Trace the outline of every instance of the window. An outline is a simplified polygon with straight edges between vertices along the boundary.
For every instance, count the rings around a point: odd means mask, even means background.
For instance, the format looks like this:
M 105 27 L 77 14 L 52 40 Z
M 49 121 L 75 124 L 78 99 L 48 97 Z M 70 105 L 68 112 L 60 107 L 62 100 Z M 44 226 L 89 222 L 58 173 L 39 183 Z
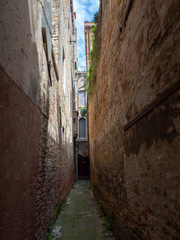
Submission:
M 63 48 L 63 53 L 62 55 L 63 59 L 63 63 L 65 59 L 65 54 L 64 47 Z
M 82 117 L 79 121 L 79 138 L 86 138 L 86 120 L 83 118 Z
M 75 60 L 74 67 L 76 71 L 77 69 L 77 62 Z
M 86 91 L 84 90 L 80 90 L 79 93 L 79 107 L 82 107 L 86 105 Z

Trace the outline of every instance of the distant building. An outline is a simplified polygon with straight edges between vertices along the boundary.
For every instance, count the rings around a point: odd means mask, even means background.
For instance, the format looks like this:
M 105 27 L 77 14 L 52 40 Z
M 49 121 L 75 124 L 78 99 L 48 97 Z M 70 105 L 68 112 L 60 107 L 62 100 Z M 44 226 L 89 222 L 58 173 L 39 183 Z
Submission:
M 81 71 L 76 71 L 74 81 L 74 114 L 73 118 L 74 128 L 74 153 L 75 159 L 76 175 L 76 179 L 90 178 L 89 150 L 88 133 L 88 116 L 87 112 L 88 108 L 87 95 L 85 87 L 85 84 L 87 72 L 89 68 L 90 57 L 90 53 L 92 49 L 92 29 L 94 25 L 95 27 L 95 23 L 91 22 L 85 22 L 84 25 L 85 38 L 86 58 L 86 67 L 81 67 Z M 84 70 L 87 69 L 87 71 Z
M 90 178 L 89 154 L 88 131 L 88 117 L 87 110 L 88 106 L 86 89 L 85 88 L 85 84 L 87 72 L 85 69 L 87 69 L 88 71 L 90 59 L 90 53 L 92 49 L 92 29 L 94 25 L 95 27 L 95 23 L 91 22 L 85 22 L 84 25 L 85 38 L 86 58 L 86 67 L 81 67 L 81 71 L 76 70 L 74 81 L 74 102 L 73 107 L 74 113 L 73 117 L 74 133 L 73 135 L 74 139 L 74 150 L 76 173 L 76 179 Z
M 90 57 L 90 53 L 92 49 L 92 29 L 95 25 L 95 23 L 93 22 L 84 22 L 84 29 L 85 41 L 86 57 L 86 62 L 87 72 L 89 68 Z
M 89 152 L 88 133 L 88 117 L 87 110 L 88 106 L 87 99 L 87 95 L 85 87 L 85 84 L 87 72 L 85 69 L 87 69 L 88 71 L 90 59 L 90 52 L 92 49 L 92 29 L 95 24 L 96 23 L 90 22 L 85 22 L 84 25 L 85 38 L 86 56 L 86 67 L 81 67 L 81 71 L 77 71 L 77 68 L 76 71 L 74 81 L 74 102 L 73 107 L 74 113 L 73 117 L 74 131 L 74 150 L 76 173 L 76 179 L 80 179 L 89 178 L 90 176 Z
M 74 126 L 74 135 L 76 138 L 74 143 L 75 147 L 75 155 L 76 175 L 76 179 L 81 179 L 88 178 L 90 177 L 89 162 L 88 138 L 87 116 L 87 96 L 85 88 L 86 75 L 86 71 L 76 72 L 74 83 L 75 96 L 74 99 L 75 99 L 74 106 L 74 120 L 73 118 Z

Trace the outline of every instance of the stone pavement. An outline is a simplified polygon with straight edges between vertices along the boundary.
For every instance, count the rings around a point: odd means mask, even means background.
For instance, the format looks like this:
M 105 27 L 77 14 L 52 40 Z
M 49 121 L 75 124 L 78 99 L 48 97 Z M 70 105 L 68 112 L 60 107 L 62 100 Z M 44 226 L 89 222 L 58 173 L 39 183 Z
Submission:
M 72 189 L 70 194 L 55 224 L 55 227 L 53 231 L 53 240 L 113 240 L 112 234 L 110 233 L 103 234 L 104 226 L 99 214 L 97 208 L 96 204 L 93 198 L 93 195 L 90 189 L 90 180 L 82 180 L 77 182 L 76 182 Z

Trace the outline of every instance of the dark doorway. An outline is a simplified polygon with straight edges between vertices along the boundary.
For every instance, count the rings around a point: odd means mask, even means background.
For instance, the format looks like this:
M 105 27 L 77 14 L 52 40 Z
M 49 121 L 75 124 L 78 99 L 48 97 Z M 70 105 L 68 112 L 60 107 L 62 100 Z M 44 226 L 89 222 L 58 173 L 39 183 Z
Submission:
M 78 179 L 89 179 L 90 177 L 90 170 L 89 157 L 83 157 L 82 155 L 78 154 L 78 160 L 77 158 L 78 162 Z

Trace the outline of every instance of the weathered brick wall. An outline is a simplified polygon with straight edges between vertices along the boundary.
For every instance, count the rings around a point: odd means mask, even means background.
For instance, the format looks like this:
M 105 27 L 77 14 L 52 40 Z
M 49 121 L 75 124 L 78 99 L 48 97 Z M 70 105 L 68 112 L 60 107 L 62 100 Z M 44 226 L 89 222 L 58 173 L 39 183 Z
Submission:
M 50 62 L 50 72 L 51 80 L 49 77 L 46 49 L 43 48 L 41 54 L 41 62 L 40 62 L 42 78 L 40 83 L 41 87 L 41 92 L 39 97 L 40 107 L 43 113 L 41 116 L 41 130 L 40 149 L 39 153 L 40 157 L 39 168 L 38 194 L 37 195 L 37 207 L 38 211 L 36 217 L 36 240 L 45 239 L 46 229 L 50 222 L 54 220 L 59 204 L 64 200 L 70 190 L 74 180 L 74 171 L 72 135 L 72 96 L 71 74 L 70 70 L 72 62 L 72 55 L 68 53 L 72 51 L 72 45 L 69 44 L 68 39 L 72 29 L 72 25 L 67 26 L 66 23 L 67 19 L 64 16 L 64 6 L 62 1 L 54 0 L 49 7 L 53 8 L 49 12 L 48 4 L 41 5 L 44 7 L 43 26 L 46 27 L 48 54 Z M 68 94 L 65 95 L 64 91 L 60 91 L 63 87 L 65 81 Z M 48 50 L 53 48 L 54 60 L 52 53 Z M 49 32 L 49 26 L 51 26 L 52 21 L 52 28 Z M 64 79 L 64 72 L 66 72 L 66 79 Z M 59 37 L 60 30 L 61 28 L 61 36 L 59 40 Z M 64 142 L 64 136 L 66 136 L 66 142 Z M 68 66 L 64 65 L 64 60 Z M 63 54 L 65 55 L 65 59 L 63 58 Z M 62 52 L 62 45 L 64 49 Z M 64 110 L 66 106 L 66 112 Z
M 91 168 L 92 188 L 97 198 L 103 201 L 103 208 L 112 221 L 115 234 L 120 239 L 135 239 L 142 236 L 146 239 L 156 240 L 179 239 L 179 228 L 180 222 L 179 215 L 180 203 L 179 199 L 180 185 L 179 175 L 180 165 L 179 161 L 180 153 L 180 127 L 179 90 L 175 91 L 125 131 L 124 126 L 137 116 L 173 84 L 179 80 L 179 58 L 178 54 L 179 48 L 179 1 L 119 1 L 102 1 L 102 16 L 100 22 L 99 33 L 101 37 L 101 48 L 97 73 L 96 91 L 89 99 L 89 124 Z
M 29 2 L 27 1 L 6 1 L 2 0 L 0 3 L 0 58 L 0 113 L 0 168 L 0 189 L 1 193 L 0 202 L 0 239 L 6 240 L 13 239 L 20 239 L 35 240 L 36 195 L 37 183 L 39 136 L 40 130 L 40 111 L 38 105 L 38 96 L 40 85 L 39 81 L 40 77 L 37 44 L 35 40 L 35 34 L 33 30 L 33 23 L 37 21 L 36 15 L 34 15 L 34 22 L 33 22 Z M 37 2 L 34 2 L 34 7 L 37 8 Z
M 52 3 L 52 40 L 54 52 L 56 61 L 57 67 L 59 67 L 59 57 L 60 59 L 59 50 L 59 33 L 60 27 L 59 16 L 61 9 L 59 8 L 60 6 L 60 1 L 58 0 L 53 0 Z
M 72 17 L 73 13 L 70 12 L 70 1 L 57 0 L 21 1 L 2 0 L 0 4 L 1 9 L 0 20 L 0 85 L 1 95 L 0 104 L 1 118 L 0 120 L 3 131 L 0 131 L 0 164 L 1 168 L 0 189 L 3 193 L 0 199 L 1 210 L 0 239 L 6 240 L 13 239 L 44 240 L 46 237 L 46 230 L 50 220 L 53 220 L 59 205 L 64 199 L 70 190 L 74 180 L 74 174 L 72 118 L 72 87 L 73 65 L 73 45 L 68 42 L 73 36 L 73 28 Z M 61 41 L 58 37 L 59 33 L 61 27 Z M 63 57 L 63 47 L 64 51 L 65 59 Z
M 46 235 L 47 221 L 48 223 L 47 215 L 46 213 L 48 208 L 47 197 L 48 188 L 47 181 L 48 176 L 46 175 L 47 167 L 46 161 L 47 141 L 47 134 L 48 120 L 47 116 L 42 113 L 41 114 L 41 120 L 40 124 L 41 128 L 40 134 L 39 155 L 38 176 L 37 192 L 36 201 L 36 212 L 35 227 L 36 227 L 35 231 L 36 235 L 36 239 L 45 239 Z
M 86 140 L 82 141 L 84 140 L 77 140 L 76 143 L 76 153 L 77 155 L 80 154 L 85 157 L 89 157 L 88 141 Z

